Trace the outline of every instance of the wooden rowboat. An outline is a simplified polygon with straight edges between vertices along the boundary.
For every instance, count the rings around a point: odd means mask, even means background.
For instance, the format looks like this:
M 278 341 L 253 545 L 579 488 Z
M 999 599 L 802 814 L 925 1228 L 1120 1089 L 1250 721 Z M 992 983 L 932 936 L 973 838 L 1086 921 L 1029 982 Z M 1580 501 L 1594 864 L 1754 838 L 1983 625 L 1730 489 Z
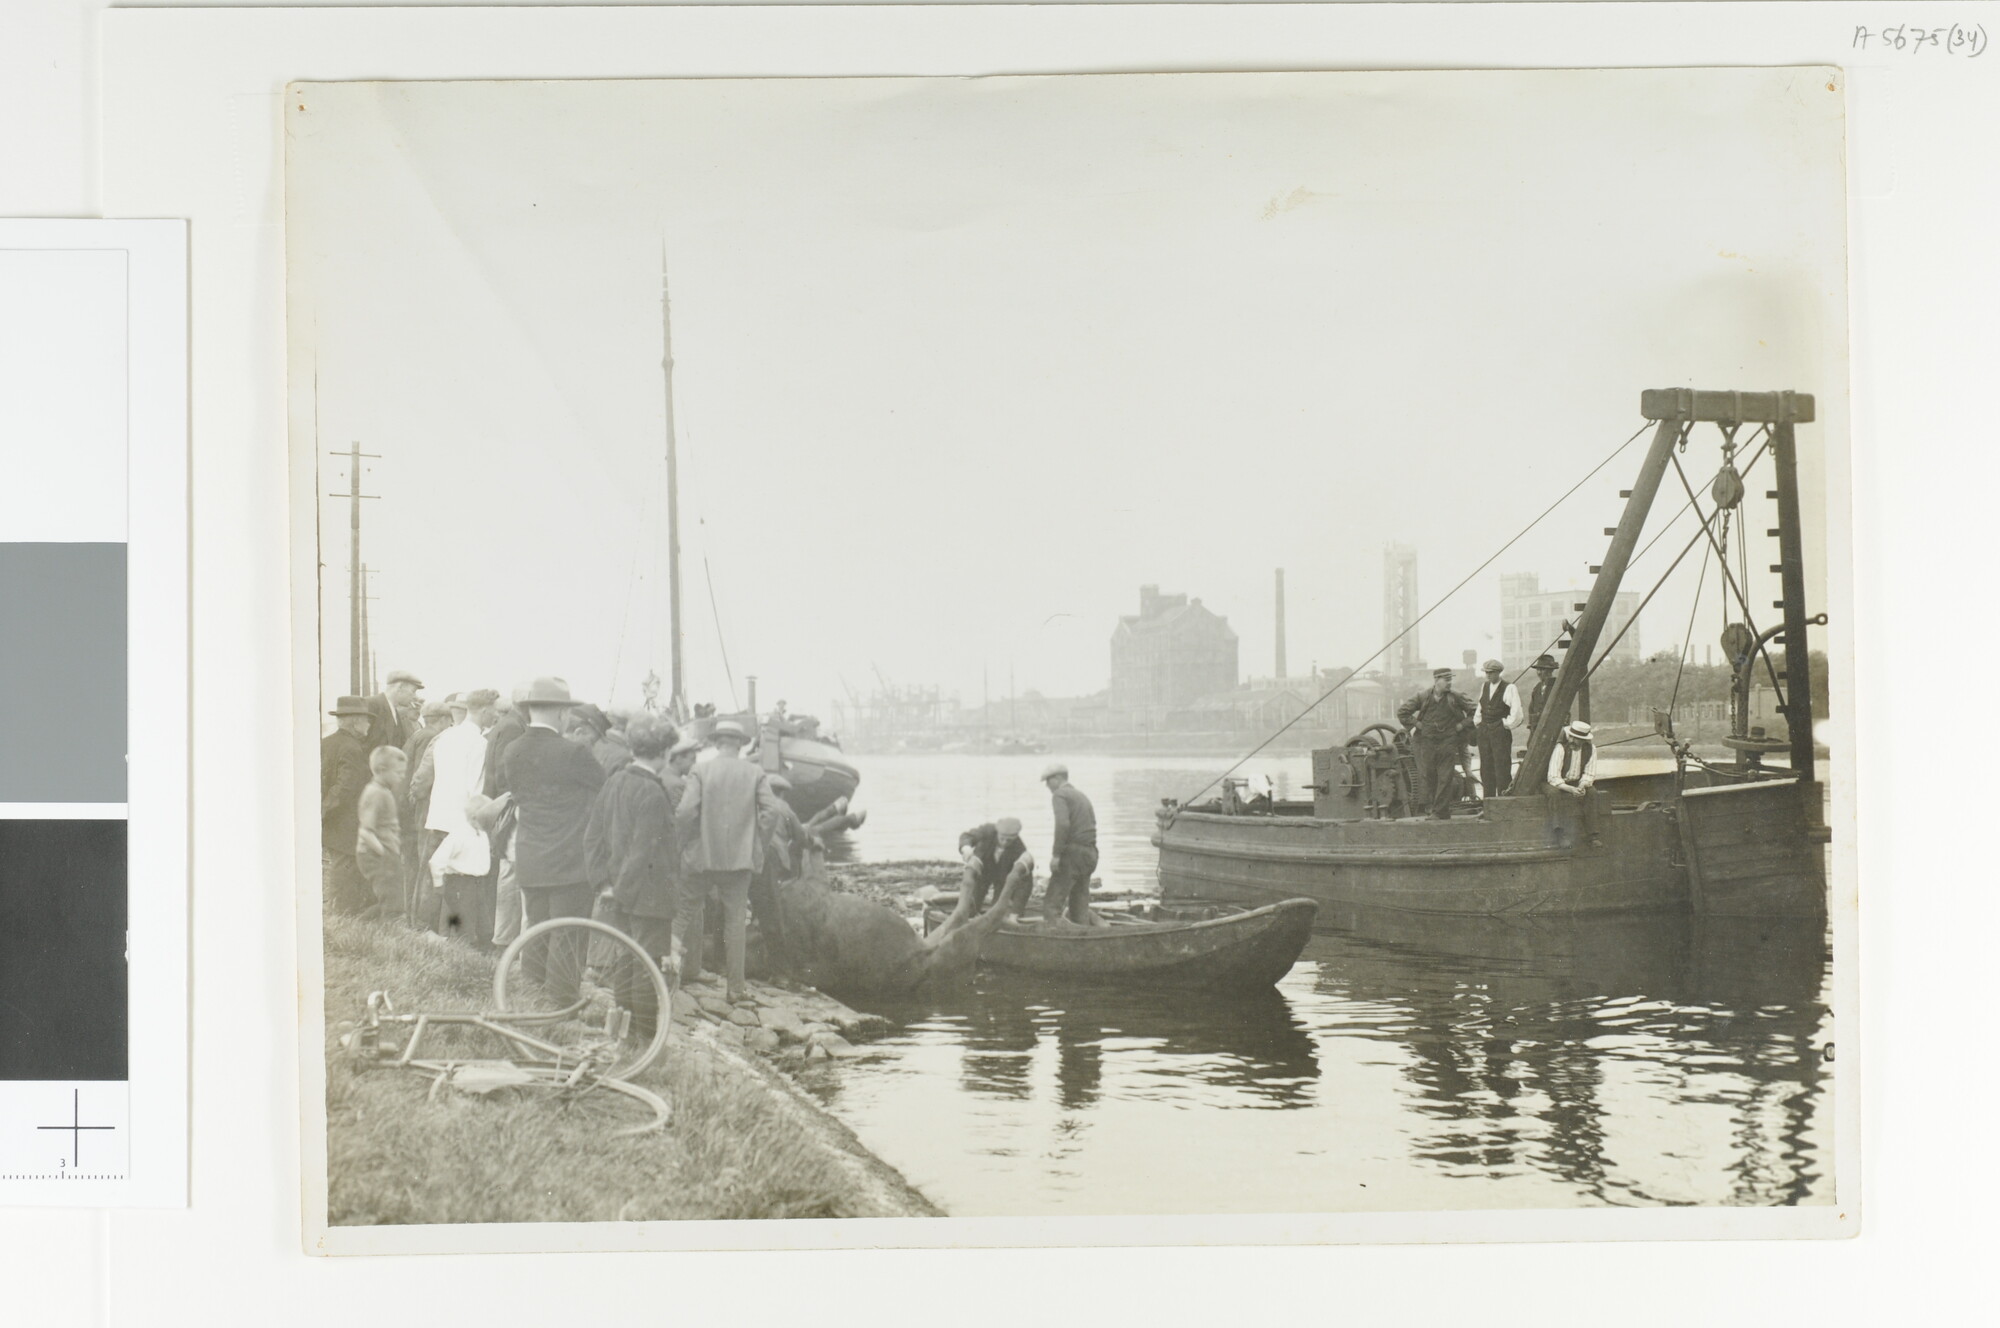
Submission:
M 1065 921 L 1008 920 L 986 938 L 979 951 L 979 968 L 986 973 L 1027 974 L 1073 981 L 1208 991 L 1270 988 L 1290 970 L 1311 937 L 1317 902 L 1301 898 L 1250 909 L 1224 908 L 1099 914 L 1103 925 L 1086 926 Z M 956 897 L 943 896 L 933 901 L 926 918 L 927 929 L 942 923 Z

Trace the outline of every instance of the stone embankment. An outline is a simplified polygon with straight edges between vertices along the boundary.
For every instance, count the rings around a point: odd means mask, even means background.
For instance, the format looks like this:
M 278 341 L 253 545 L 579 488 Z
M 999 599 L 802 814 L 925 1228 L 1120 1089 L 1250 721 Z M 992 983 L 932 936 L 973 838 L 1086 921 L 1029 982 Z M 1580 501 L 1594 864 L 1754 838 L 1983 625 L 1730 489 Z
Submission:
M 854 1043 L 877 1037 L 888 1030 L 889 1022 L 881 1016 L 861 1013 L 809 987 L 790 988 L 754 981 L 748 983 L 748 1000 L 732 1006 L 725 998 L 723 985 L 712 977 L 682 986 L 673 993 L 672 1021 L 684 1032 L 694 1034 L 703 1029 L 724 1045 L 761 1054 L 783 1064 L 830 1059 L 847 1059 L 861 1054 Z

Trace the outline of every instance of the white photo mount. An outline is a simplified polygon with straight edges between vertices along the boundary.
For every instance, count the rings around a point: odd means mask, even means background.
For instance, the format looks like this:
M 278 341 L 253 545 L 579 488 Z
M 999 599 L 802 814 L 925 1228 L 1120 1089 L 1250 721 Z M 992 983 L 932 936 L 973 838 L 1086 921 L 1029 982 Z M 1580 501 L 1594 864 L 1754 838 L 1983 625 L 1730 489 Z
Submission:
M 0 508 L 0 542 L 126 544 L 127 739 L 125 795 L 121 801 L 5 803 L 0 818 L 18 821 L 123 821 L 126 853 L 127 1079 L 0 1080 L 0 1205 L 178 1208 L 188 1204 L 188 897 L 189 869 L 187 223 L 179 220 L 0 220 L 0 251 L 19 280 L 0 314 L 10 344 L 34 357 L 35 329 L 48 318 L 85 319 L 96 354 L 91 364 L 50 352 L 40 391 L 0 399 L 0 433 L 11 478 L 9 499 Z M 94 409 L 89 428 L 67 429 L 99 393 L 122 383 L 124 411 Z M 77 281 L 96 282 L 95 302 L 79 315 Z

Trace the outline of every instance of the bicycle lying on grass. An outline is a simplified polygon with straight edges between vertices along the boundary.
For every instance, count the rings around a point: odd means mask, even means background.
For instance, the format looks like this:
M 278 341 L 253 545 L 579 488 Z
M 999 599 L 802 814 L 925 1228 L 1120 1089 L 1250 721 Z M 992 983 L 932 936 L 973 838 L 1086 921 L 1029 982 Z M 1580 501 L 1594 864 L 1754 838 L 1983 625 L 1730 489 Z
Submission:
M 501 954 L 493 979 L 493 1009 L 484 1012 L 398 1013 L 387 991 L 371 992 L 363 1020 L 339 1039 L 342 1046 L 364 1063 L 414 1070 L 432 1077 L 431 1100 L 447 1085 L 476 1094 L 511 1088 L 548 1091 L 568 1108 L 598 1114 L 617 1135 L 641 1134 L 665 1128 L 672 1109 L 664 1098 L 631 1082 L 663 1053 L 670 1028 L 670 990 L 660 966 L 637 942 L 613 926 L 591 919 L 566 916 L 527 927 Z M 498 1039 L 510 1052 L 500 1057 L 466 1055 L 486 1038 Z M 650 1037 L 631 1037 L 636 1014 L 651 1018 Z M 389 1032 L 409 1028 L 409 1039 L 397 1048 Z

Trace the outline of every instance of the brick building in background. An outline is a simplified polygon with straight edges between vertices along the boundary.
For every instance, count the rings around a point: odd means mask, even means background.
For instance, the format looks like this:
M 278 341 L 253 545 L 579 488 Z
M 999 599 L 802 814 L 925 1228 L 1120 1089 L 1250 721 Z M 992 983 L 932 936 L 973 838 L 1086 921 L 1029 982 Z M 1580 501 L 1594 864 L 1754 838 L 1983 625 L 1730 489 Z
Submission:
M 1139 614 L 1121 617 L 1111 639 L 1110 706 L 1116 710 L 1149 710 L 1181 707 L 1202 696 L 1236 688 L 1238 680 L 1238 637 L 1224 618 L 1183 594 L 1162 595 L 1156 585 L 1141 586 Z

